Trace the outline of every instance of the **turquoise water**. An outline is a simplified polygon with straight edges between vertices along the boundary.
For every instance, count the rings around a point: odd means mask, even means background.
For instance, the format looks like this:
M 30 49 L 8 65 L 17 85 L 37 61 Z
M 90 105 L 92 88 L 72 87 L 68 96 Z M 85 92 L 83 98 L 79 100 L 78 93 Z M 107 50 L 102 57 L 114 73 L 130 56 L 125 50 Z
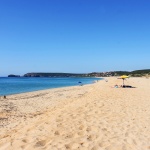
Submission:
M 24 78 L 26 77 L 16 78 L 0 77 L 0 95 L 5 95 L 16 94 L 21 93 L 34 91 L 48 89 L 63 87 L 79 85 L 81 84 L 78 82 L 82 82 L 82 84 L 88 84 L 93 83 L 93 81 L 97 80 L 101 80 L 101 78 L 33 78 Z

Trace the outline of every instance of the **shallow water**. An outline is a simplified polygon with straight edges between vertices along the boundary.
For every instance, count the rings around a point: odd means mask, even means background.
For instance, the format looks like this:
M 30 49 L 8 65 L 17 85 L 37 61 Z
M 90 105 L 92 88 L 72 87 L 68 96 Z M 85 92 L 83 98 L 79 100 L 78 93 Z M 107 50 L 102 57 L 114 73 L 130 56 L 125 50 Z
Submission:
M 100 80 L 103 78 L 46 78 L 26 77 L 19 77 L 21 78 L 13 77 L 0 77 L 0 95 L 5 95 L 16 94 L 21 93 L 34 91 L 48 89 L 63 87 L 72 86 L 83 84 L 87 84 L 94 83 L 92 82 L 96 80 Z M 79 83 L 80 82 L 82 83 Z

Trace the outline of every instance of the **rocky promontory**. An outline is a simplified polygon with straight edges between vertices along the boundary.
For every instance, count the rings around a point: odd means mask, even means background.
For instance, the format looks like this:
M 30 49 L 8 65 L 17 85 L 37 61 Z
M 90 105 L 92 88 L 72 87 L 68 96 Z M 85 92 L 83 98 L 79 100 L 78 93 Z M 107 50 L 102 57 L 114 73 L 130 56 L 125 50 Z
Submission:
M 67 73 L 28 73 L 23 76 L 25 77 L 84 77 L 87 75 L 85 74 L 81 74 Z

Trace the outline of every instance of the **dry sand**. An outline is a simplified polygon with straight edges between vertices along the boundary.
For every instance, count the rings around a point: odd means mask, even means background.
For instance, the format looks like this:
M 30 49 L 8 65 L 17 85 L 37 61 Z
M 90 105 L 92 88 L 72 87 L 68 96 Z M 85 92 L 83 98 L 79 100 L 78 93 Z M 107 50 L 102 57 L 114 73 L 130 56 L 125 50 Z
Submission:
M 90 85 L 63 88 L 33 92 L 9 96 L 5 99 L 1 98 L 0 101 L 0 150 L 30 150 L 34 149 L 41 150 L 78 150 L 76 149 L 85 150 L 150 150 L 150 79 L 142 78 L 131 78 L 124 82 L 137 88 L 112 88 L 113 85 L 117 84 L 121 85 L 123 81 L 116 78 L 107 78 L 108 82 L 104 80 Z

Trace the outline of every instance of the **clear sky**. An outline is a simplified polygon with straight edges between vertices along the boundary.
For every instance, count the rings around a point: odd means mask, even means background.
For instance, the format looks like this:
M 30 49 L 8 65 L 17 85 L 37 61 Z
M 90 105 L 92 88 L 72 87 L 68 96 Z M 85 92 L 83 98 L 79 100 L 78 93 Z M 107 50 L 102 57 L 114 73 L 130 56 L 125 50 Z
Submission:
M 18 74 L 22 75 L 28 72 L 56 72 L 81 73 L 120 70 L 126 70 L 128 71 L 140 69 L 150 69 L 150 0 L 0 0 L 0 76 L 11 74 Z

